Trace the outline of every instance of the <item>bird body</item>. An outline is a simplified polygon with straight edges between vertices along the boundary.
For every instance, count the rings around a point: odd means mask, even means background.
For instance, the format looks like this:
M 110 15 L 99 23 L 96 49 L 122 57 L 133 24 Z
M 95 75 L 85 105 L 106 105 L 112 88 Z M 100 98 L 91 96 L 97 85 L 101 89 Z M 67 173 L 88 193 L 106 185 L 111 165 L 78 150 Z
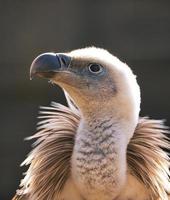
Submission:
M 139 118 L 140 104 L 140 91 L 135 77 L 129 67 L 111 54 L 104 50 L 92 47 L 84 49 L 76 50 L 66 54 L 44 54 L 35 59 L 31 67 L 31 75 L 37 75 L 49 78 L 64 89 L 66 96 L 70 108 L 54 103 L 49 107 L 44 107 L 40 117 L 45 119 L 39 123 L 39 129 L 38 133 L 29 138 L 36 139 L 35 147 L 24 163 L 30 165 L 26 175 L 21 184 L 21 188 L 13 199 L 34 200 L 109 200 L 168 200 L 168 192 L 170 191 L 169 174 L 169 159 L 167 153 L 162 149 L 169 148 L 169 143 L 164 133 L 168 133 L 167 129 L 161 121 L 144 118 Z

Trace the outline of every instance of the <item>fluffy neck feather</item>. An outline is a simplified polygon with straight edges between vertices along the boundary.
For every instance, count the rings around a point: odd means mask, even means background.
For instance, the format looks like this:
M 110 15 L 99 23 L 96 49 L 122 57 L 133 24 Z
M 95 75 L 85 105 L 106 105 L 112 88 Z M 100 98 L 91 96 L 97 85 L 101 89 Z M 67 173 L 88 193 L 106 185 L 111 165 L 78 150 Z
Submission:
M 59 195 L 67 179 L 71 172 L 70 169 L 70 162 L 74 145 L 74 140 L 76 131 L 79 125 L 80 117 L 79 112 L 75 112 L 63 106 L 53 103 L 52 107 L 48 107 L 42 112 L 44 120 L 41 122 L 40 131 L 32 137 L 37 139 L 36 146 L 25 161 L 24 164 L 31 164 L 26 175 L 21 184 L 21 189 L 17 191 L 17 196 L 13 199 L 19 199 L 26 198 L 34 200 L 41 200 L 52 199 L 54 196 Z M 127 149 L 127 161 L 129 170 L 135 179 L 145 187 L 146 187 L 149 192 L 148 200 L 167 200 L 168 198 L 167 192 L 170 192 L 170 187 L 168 175 L 169 175 L 169 166 L 170 164 L 168 154 L 162 149 L 169 149 L 170 145 L 164 134 L 168 132 L 166 128 L 161 121 L 142 118 L 138 123 L 133 138 L 131 139 Z M 63 125 L 65 128 L 63 131 Z M 50 176 L 53 179 L 49 179 Z

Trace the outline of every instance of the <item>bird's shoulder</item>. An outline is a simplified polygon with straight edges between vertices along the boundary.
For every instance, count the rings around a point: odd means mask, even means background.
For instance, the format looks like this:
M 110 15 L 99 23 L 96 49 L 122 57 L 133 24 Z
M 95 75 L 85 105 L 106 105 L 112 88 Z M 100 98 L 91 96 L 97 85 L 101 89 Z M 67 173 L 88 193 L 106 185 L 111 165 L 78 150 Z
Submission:
M 51 199 L 55 194 L 55 196 L 61 192 L 64 187 L 66 182 L 70 176 L 70 168 L 71 170 L 70 162 L 74 145 L 74 139 L 80 119 L 80 117 L 78 113 L 67 107 L 53 102 L 51 107 L 42 107 L 40 114 L 41 121 L 39 122 L 38 131 L 36 134 L 28 138 L 36 140 L 32 147 L 34 147 L 32 151 L 23 163 L 23 165 L 29 165 L 29 167 L 24 178 L 21 182 L 21 187 L 16 195 L 12 200 L 26 200 L 29 198 L 39 200 Z M 30 196 L 23 195 L 21 194 L 27 194 Z M 43 194 L 42 191 L 46 191 Z
M 151 195 L 152 199 L 167 200 L 167 196 L 170 190 L 169 175 L 170 175 L 169 168 L 170 164 L 167 151 L 169 149 L 170 145 L 167 135 L 169 132 L 168 127 L 164 126 L 164 121 L 160 120 L 155 120 L 144 117 L 145 118 L 140 118 L 137 126 L 133 136 L 131 139 L 127 149 L 127 159 L 129 171 L 132 176 L 131 181 L 132 185 L 136 187 L 137 185 L 136 181 L 137 181 L 144 186 L 146 191 L 149 191 Z M 141 190 L 142 192 L 142 187 Z

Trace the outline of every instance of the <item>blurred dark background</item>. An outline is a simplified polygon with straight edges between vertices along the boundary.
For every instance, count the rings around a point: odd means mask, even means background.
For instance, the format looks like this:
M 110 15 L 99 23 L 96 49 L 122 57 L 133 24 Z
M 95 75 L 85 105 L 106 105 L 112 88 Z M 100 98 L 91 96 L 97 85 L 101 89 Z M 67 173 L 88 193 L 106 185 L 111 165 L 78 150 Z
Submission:
M 148 115 L 157 119 L 167 118 L 166 124 L 170 126 L 170 37 L 170 0 L 164 0 L 81 0 L 60 0 L 32 1 L 18 0 L 12 1 L 6 0 L 4 1 L 0 0 L 0 67 L 1 71 L 0 96 L 1 115 L 0 148 L 0 200 L 5 200 L 9 199 L 13 196 L 25 169 L 18 167 L 31 148 L 29 143 L 22 140 L 35 132 L 39 105 L 49 105 L 51 101 L 56 101 L 61 103 L 65 103 L 65 99 L 60 89 L 49 84 L 44 80 L 38 79 L 31 81 L 29 79 L 29 68 L 32 61 L 38 54 L 49 51 L 62 52 L 93 45 L 107 49 L 122 60 L 130 65 L 135 73 L 138 77 L 138 81 L 141 87 L 142 95 L 141 116 Z

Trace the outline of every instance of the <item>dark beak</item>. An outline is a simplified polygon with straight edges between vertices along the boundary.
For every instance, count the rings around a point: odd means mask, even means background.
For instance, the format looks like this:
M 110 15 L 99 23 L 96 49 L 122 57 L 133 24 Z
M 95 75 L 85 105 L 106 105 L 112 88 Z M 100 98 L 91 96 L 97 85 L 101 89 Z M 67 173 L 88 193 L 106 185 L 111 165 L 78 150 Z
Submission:
M 51 78 L 58 72 L 66 70 L 69 66 L 71 61 L 71 57 L 67 56 L 69 55 L 61 54 L 49 53 L 45 53 L 40 55 L 36 58 L 35 58 L 31 65 L 30 70 L 30 79 L 31 79 L 36 76 L 44 77 L 47 78 Z

